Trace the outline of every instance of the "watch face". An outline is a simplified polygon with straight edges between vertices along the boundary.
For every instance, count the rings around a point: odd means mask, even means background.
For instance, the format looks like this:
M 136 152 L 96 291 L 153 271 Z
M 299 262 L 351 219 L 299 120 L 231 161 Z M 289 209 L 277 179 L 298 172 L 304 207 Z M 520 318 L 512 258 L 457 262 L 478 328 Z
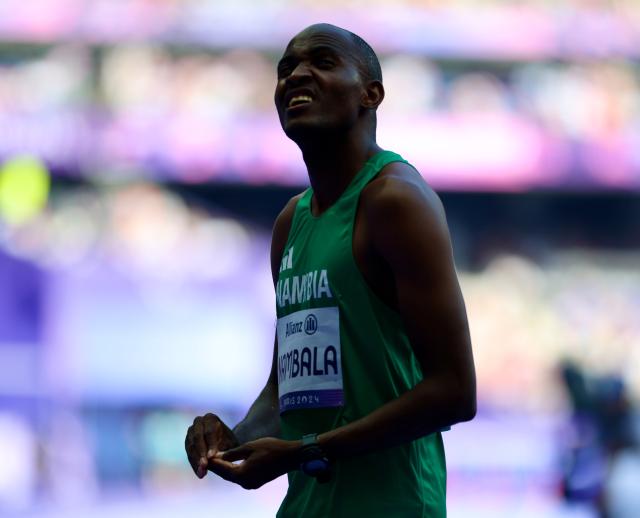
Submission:
M 316 479 L 320 483 L 325 483 L 331 481 L 331 467 L 327 459 L 324 458 L 320 459 L 315 459 L 304 462 L 301 467 L 303 472 L 308 476 Z
M 308 476 L 316 478 L 318 482 L 323 483 L 331 480 L 331 468 L 330 463 L 324 452 L 317 443 L 317 434 L 310 434 L 303 436 L 302 441 L 301 460 L 300 469 Z
M 303 464 L 303 469 L 306 474 L 314 477 L 325 472 L 329 469 L 329 463 L 324 459 L 314 459 L 308 461 Z

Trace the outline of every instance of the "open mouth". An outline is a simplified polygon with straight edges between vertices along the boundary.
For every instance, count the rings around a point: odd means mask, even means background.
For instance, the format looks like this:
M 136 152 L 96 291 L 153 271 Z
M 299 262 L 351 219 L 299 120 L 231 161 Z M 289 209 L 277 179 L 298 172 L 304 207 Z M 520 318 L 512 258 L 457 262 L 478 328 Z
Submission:
M 300 106 L 306 105 L 312 102 L 313 99 L 309 96 L 305 95 L 299 95 L 291 98 L 288 104 L 287 108 L 292 108 Z

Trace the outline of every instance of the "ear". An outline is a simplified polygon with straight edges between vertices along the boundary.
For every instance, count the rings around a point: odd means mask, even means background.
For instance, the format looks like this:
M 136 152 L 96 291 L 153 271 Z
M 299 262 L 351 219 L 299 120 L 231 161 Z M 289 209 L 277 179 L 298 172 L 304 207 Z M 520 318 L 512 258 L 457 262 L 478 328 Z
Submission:
M 381 82 L 377 80 L 370 80 L 365 86 L 362 97 L 361 102 L 362 106 L 367 109 L 376 109 L 380 104 L 383 100 L 385 95 L 384 88 Z

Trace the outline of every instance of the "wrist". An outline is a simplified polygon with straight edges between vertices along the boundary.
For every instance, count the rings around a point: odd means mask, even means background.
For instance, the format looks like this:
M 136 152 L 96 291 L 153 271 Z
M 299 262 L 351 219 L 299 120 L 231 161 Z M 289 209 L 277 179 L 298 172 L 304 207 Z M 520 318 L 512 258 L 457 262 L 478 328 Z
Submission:
M 287 471 L 294 471 L 299 469 L 302 456 L 302 451 L 303 447 L 302 440 L 291 440 L 286 442 L 288 446 L 287 463 Z
M 302 437 L 299 453 L 300 460 L 299 465 L 300 470 L 306 475 L 314 478 L 321 483 L 328 482 L 331 478 L 331 464 L 325 452 L 320 445 L 318 441 L 318 434 L 309 434 Z

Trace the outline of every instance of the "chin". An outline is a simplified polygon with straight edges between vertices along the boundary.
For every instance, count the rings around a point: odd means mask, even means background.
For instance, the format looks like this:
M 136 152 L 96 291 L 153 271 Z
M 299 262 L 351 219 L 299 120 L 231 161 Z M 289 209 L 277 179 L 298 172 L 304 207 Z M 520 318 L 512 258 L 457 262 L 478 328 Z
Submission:
M 310 138 L 311 138 L 327 130 L 321 125 L 310 121 L 294 120 L 284 125 L 283 129 L 288 138 L 296 142 Z
M 282 126 L 285 134 L 292 140 L 297 143 L 300 143 L 315 138 L 322 138 L 328 135 L 334 134 L 341 131 L 341 126 L 324 122 L 317 121 L 300 118 L 289 121 Z

